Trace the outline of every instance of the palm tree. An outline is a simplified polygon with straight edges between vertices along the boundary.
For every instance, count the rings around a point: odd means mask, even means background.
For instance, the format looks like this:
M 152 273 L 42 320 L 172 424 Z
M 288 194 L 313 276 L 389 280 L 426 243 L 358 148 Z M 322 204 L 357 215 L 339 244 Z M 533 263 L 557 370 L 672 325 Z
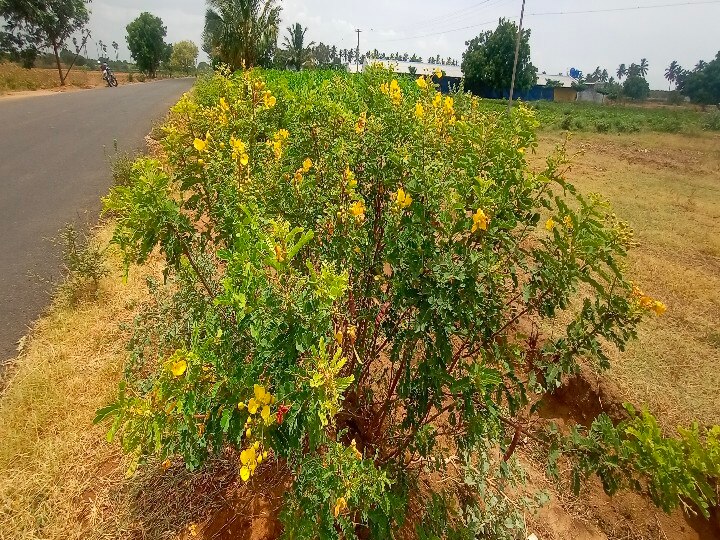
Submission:
M 643 78 L 647 75 L 649 67 L 649 64 L 646 58 L 642 58 L 639 67 L 639 73 Z
M 707 66 L 707 62 L 703 60 L 701 60 L 695 65 L 694 70 L 697 71 L 701 71 Z
M 213 58 L 227 64 L 234 69 L 248 68 L 261 64 L 265 65 L 269 64 L 276 49 L 281 9 L 276 0 L 207 0 L 208 6 L 205 17 L 205 25 L 203 35 L 203 50 Z
M 618 79 L 618 80 L 622 80 L 627 74 L 627 69 L 625 64 L 623 62 L 618 68 L 617 72 L 616 72 Z
M 312 49 L 315 43 L 311 41 L 306 47 L 304 43 L 307 27 L 303 28 L 300 23 L 296 23 L 286 29 L 288 33 L 285 37 L 283 43 L 287 57 L 287 63 L 298 71 L 307 66 L 312 58 Z
M 665 73 L 665 77 L 669 82 L 671 86 L 671 84 L 677 82 L 678 76 L 682 69 L 677 61 L 672 61 L 668 68 L 666 69 Z M 670 90 L 670 85 L 669 87 Z

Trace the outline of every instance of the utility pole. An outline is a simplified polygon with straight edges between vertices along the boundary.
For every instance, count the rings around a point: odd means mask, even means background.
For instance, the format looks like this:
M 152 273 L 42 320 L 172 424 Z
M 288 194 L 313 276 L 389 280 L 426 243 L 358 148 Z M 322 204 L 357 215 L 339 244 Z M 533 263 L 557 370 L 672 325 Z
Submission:
M 363 31 L 359 29 L 354 30 L 357 34 L 357 40 L 356 61 L 356 73 L 359 73 L 359 69 L 360 49 L 360 33 Z
M 523 25 L 524 14 L 525 8 L 525 0 L 522 0 L 522 4 L 520 20 L 517 38 L 516 43 L 514 60 L 512 77 L 508 105 L 508 113 L 510 113 L 512 107 L 514 90 L 520 47 L 522 37 Z

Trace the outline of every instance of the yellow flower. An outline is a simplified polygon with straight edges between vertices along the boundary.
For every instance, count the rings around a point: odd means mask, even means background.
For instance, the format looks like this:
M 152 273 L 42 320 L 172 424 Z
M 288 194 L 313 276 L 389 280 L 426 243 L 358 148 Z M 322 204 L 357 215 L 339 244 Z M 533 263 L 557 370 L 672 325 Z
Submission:
M 440 106 L 442 103 L 442 94 L 439 92 L 437 92 L 433 100 L 433 105 L 436 107 L 440 107 Z
M 349 187 L 355 189 L 353 188 L 357 187 L 357 183 L 356 178 L 354 172 L 350 169 L 348 164 L 344 173 L 344 177 L 347 182 Z
M 247 466 L 243 466 L 240 470 L 240 476 L 242 480 L 242 481 L 247 482 L 250 477 L 250 471 Z
M 179 377 L 183 375 L 186 371 L 187 367 L 187 362 L 182 359 L 172 363 L 171 368 L 172 373 L 175 377 Z
M 572 218 L 568 215 L 563 219 L 564 224 L 568 229 L 572 230 L 574 227 Z
M 343 341 L 343 334 L 341 331 L 337 331 L 334 336 L 336 341 L 339 345 L 342 345 Z
M 350 214 L 358 221 L 363 221 L 365 218 L 365 214 L 366 210 L 365 205 L 363 201 L 355 201 L 350 207 Z
M 356 338 L 356 333 L 357 327 L 355 326 L 349 326 L 347 329 L 347 334 L 352 344 L 353 343 L 354 345 Z
M 198 530 L 197 525 L 193 523 L 189 527 L 189 531 L 192 537 L 193 536 L 194 537 L 198 535 Z
M 226 101 L 224 97 L 221 97 L 219 101 L 220 107 L 223 111 L 229 111 L 230 108 Z
M 393 79 L 390 84 L 384 83 L 381 86 L 381 92 L 389 96 L 391 100 L 395 105 L 399 105 L 402 100 L 402 92 L 397 80 Z
M 302 182 L 303 178 L 302 171 L 302 169 L 299 170 L 295 172 L 294 179 L 295 183 L 299 186 Z
M 232 149 L 232 158 L 235 160 L 239 160 L 243 166 L 247 166 L 249 162 L 249 157 L 246 151 L 246 145 L 242 141 L 231 136 L 230 145 Z
M 396 204 L 399 208 L 404 209 L 410 206 L 412 202 L 412 197 L 404 191 L 404 190 L 401 186 L 396 193 Z
M 271 91 L 265 91 L 263 98 L 264 105 L 268 108 L 271 108 L 275 106 L 277 101 L 275 97 L 269 92 Z
M 275 140 L 286 140 L 289 138 L 289 134 L 288 130 L 284 129 L 280 129 L 276 134 L 275 138 L 277 139 Z
M 273 149 L 275 156 L 278 161 L 282 156 L 282 140 L 277 140 L 272 143 Z
M 244 410 L 246 408 L 246 404 L 242 402 L 238 403 L 238 409 L 240 410 Z
M 252 434 L 252 430 L 249 428 L 247 428 L 245 433 L 246 437 L 250 438 Z
M 471 232 L 474 233 L 479 230 L 486 231 L 488 224 L 489 220 L 488 218 L 482 209 L 478 209 L 476 213 L 473 216 L 473 224 Z
M 549 218 L 546 222 L 545 227 L 548 231 L 552 231 L 555 226 L 555 221 L 551 218 Z
M 282 246 L 278 245 L 275 245 L 274 252 L 275 250 L 275 255 L 278 262 L 284 262 L 286 258 L 286 253 Z
M 426 79 L 423 77 L 421 77 L 416 80 L 416 82 L 417 86 L 421 89 L 426 89 L 428 86 Z
M 303 163 L 303 172 L 307 172 L 306 173 L 312 168 L 313 163 L 311 159 L 310 158 L 306 158 Z
M 270 404 L 272 397 L 270 393 L 266 391 L 265 387 L 260 385 L 254 384 L 254 391 L 255 399 L 259 402 L 265 405 Z
M 247 154 L 242 154 L 240 157 L 240 161 L 241 165 L 246 166 L 248 165 L 249 161 L 249 155 Z
M 667 311 L 667 307 L 664 303 L 659 301 L 655 301 L 650 309 L 655 312 L 656 315 L 661 316 Z
M 197 163 L 202 166 L 205 163 L 203 159 L 199 159 L 198 158 Z
M 271 414 L 269 405 L 265 405 L 262 410 L 261 413 L 261 417 L 266 423 L 270 417 L 270 413 Z
M 258 409 L 260 405 L 259 401 L 255 398 L 251 398 L 248 403 L 248 412 L 252 415 L 256 414 Z
M 440 68 L 436 68 L 434 72 L 436 78 L 440 79 L 443 75 L 443 71 Z
M 242 465 L 246 465 L 249 463 L 250 459 L 250 454 L 249 450 L 242 450 L 240 456 L 240 460 Z
M 351 442 L 351 447 L 354 452 L 355 457 L 359 460 L 362 460 L 362 455 L 357 449 L 356 445 L 356 441 L 354 438 Z
M 207 147 L 208 144 L 206 140 L 201 140 L 203 139 L 196 138 L 194 141 L 193 145 L 197 151 L 202 152 L 206 151 Z
M 423 105 L 419 102 L 418 102 L 415 107 L 415 116 L 419 119 L 423 117 L 424 115 L 424 109 Z
M 343 512 L 348 508 L 346 499 L 344 497 L 340 497 L 337 501 L 334 508 L 334 515 L 336 518 Z
M 263 456 L 261 455 L 260 454 L 257 458 L 257 463 L 260 464 L 261 464 L 263 460 Z

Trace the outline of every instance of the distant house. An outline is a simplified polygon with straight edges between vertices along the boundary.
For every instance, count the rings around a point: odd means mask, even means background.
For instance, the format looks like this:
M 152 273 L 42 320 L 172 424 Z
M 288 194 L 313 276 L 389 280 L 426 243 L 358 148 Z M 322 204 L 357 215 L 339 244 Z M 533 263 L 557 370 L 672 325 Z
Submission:
M 548 82 L 553 81 L 559 85 L 552 87 L 552 100 L 558 102 L 571 102 L 577 100 L 577 91 L 572 87 L 573 83 L 577 82 L 575 78 L 565 75 L 554 75 L 542 74 L 538 76 L 536 87 L 549 89 Z
M 403 74 L 410 74 L 418 76 L 432 76 L 438 68 L 442 70 L 444 74 L 443 78 L 437 81 L 440 86 L 442 92 L 448 92 L 460 85 L 463 77 L 462 71 L 460 66 L 456 66 L 415 62 L 408 62 L 392 60 L 378 60 L 370 59 L 365 62 L 362 69 L 366 69 L 375 64 L 379 64 L 387 68 L 393 69 L 396 73 Z M 354 65 L 349 68 L 352 73 L 356 70 Z
M 605 102 L 606 96 L 602 94 L 597 91 L 597 85 L 601 83 L 588 83 L 584 83 L 585 88 L 577 93 L 577 101 L 592 102 L 601 104 Z

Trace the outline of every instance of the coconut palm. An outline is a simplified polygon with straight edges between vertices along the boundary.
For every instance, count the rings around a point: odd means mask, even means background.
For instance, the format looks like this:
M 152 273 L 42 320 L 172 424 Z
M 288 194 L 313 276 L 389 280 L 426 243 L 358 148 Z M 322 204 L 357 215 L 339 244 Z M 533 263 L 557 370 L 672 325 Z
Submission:
M 208 8 L 206 12 L 203 39 L 203 49 L 214 59 L 227 64 L 234 69 L 269 64 L 276 49 L 281 9 L 276 0 L 207 0 Z
M 703 60 L 701 60 L 695 65 L 694 70 L 697 71 L 702 71 L 707 66 L 707 62 Z
M 304 67 L 308 66 L 312 60 L 312 49 L 316 43 L 311 42 L 305 47 L 305 35 L 307 31 L 307 27 L 303 28 L 300 23 L 295 23 L 294 25 L 287 27 L 287 34 L 284 38 L 283 45 L 287 59 L 288 65 L 299 71 Z
M 617 71 L 616 74 L 618 78 L 618 80 L 622 80 L 627 74 L 627 68 L 625 64 L 624 63 L 619 66 Z
M 649 64 L 646 58 L 642 58 L 639 67 L 639 73 L 643 78 L 647 75 L 649 68 Z
M 672 61 L 668 68 L 666 69 L 665 73 L 665 77 L 669 82 L 671 84 L 677 82 L 678 76 L 682 69 L 677 61 Z

